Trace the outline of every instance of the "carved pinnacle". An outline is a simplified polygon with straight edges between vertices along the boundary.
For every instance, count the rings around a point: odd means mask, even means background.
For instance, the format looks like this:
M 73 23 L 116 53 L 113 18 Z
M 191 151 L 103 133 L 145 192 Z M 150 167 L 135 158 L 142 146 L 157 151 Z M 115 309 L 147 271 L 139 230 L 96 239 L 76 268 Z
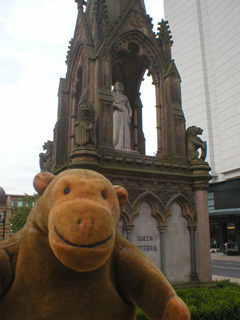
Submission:
M 78 3 L 78 8 L 82 7 L 87 5 L 87 1 L 83 0 L 76 0 L 74 1 Z

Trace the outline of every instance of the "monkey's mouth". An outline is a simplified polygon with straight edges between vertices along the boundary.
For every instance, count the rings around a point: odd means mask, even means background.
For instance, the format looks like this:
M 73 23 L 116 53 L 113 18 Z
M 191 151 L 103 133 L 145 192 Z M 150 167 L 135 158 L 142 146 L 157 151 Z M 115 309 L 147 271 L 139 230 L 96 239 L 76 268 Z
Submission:
M 54 230 L 58 237 L 65 243 L 69 245 L 74 247 L 83 248 L 87 249 L 96 247 L 106 243 L 107 242 L 113 237 L 113 234 L 112 234 L 105 239 L 101 241 L 91 244 L 85 245 L 81 245 L 75 244 L 65 239 L 58 231 L 56 227 L 57 226 L 54 226 Z

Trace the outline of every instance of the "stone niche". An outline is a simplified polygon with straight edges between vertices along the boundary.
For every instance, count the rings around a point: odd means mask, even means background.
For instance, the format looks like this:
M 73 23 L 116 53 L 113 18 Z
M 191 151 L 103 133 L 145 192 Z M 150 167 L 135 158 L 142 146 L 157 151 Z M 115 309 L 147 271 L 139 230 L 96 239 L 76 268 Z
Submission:
M 143 199 L 134 208 L 133 213 L 127 223 L 126 216 L 121 216 L 117 228 L 120 235 L 127 239 L 145 253 L 150 259 L 166 276 L 171 283 L 185 283 L 194 280 L 193 277 L 196 277 L 194 247 L 194 237 L 192 225 L 192 221 L 186 212 L 190 212 L 186 208 L 174 201 L 169 206 L 167 211 L 164 207 L 156 209 L 154 202 Z
M 165 243 L 165 247 L 164 254 L 165 252 L 166 272 L 166 276 L 172 283 L 177 282 L 185 282 L 190 281 L 191 273 L 191 262 L 190 239 L 190 233 L 189 233 L 187 220 L 182 216 L 182 211 L 180 207 L 177 203 L 174 203 L 171 208 L 171 216 L 166 220 Z
M 141 203 L 139 209 L 139 213 L 133 220 L 133 224 L 134 226 L 131 235 L 131 242 L 135 245 L 147 255 L 159 269 L 160 267 L 160 236 L 157 227 L 158 224 L 156 219 L 152 215 L 152 210 L 149 204 L 145 201 Z

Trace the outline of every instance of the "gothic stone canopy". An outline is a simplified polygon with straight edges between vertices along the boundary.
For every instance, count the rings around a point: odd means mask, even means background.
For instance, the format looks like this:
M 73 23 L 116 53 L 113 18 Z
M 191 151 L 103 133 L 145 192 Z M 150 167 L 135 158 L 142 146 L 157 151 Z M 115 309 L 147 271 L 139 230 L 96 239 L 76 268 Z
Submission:
M 184 115 L 181 103 L 180 76 L 171 55 L 172 38 L 167 21 L 160 21 L 157 35 L 153 32 L 151 18 L 147 14 L 143 0 L 91 0 L 87 1 L 75 0 L 78 5 L 78 15 L 74 35 L 70 42 L 67 57 L 67 73 L 66 78 L 60 80 L 59 93 L 58 117 L 54 132 L 54 138 L 51 163 L 51 170 L 57 173 L 67 167 L 88 167 L 102 172 L 108 176 L 114 171 L 128 176 L 127 171 L 132 171 L 141 176 L 152 174 L 156 177 L 162 175 L 180 181 L 183 177 L 190 185 L 194 184 L 205 188 L 208 184 L 210 167 L 203 159 L 194 158 L 193 162 L 187 151 L 196 152 L 201 146 L 192 142 L 188 149 Z M 142 109 L 151 107 L 142 103 L 139 90 L 146 70 L 152 78 L 156 93 L 156 124 L 157 144 L 156 157 L 145 156 L 145 140 L 142 125 Z M 124 87 L 124 94 L 129 102 L 132 112 L 129 126 L 130 132 L 130 150 L 117 150 L 113 144 L 113 100 L 112 87 L 117 81 L 122 83 Z M 196 177 L 195 172 L 200 172 Z

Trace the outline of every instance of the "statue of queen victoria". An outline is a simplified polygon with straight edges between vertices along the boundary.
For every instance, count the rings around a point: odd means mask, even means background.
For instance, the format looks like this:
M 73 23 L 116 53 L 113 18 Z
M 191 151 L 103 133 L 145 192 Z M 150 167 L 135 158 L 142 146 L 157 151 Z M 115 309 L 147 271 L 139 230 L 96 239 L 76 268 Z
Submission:
M 113 144 L 116 149 L 122 149 L 131 150 L 130 126 L 132 115 L 132 110 L 128 98 L 123 94 L 124 86 L 122 82 L 117 81 L 114 86 L 114 89 L 112 93 L 113 97 Z

